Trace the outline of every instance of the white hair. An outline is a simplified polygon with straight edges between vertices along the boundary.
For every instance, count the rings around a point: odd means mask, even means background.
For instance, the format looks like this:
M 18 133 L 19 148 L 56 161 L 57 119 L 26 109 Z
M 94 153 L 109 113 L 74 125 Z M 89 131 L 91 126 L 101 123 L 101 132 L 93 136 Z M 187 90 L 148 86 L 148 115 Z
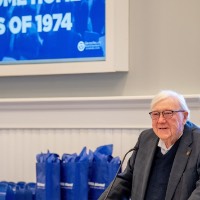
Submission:
M 190 111 L 188 107 L 184 97 L 182 96 L 184 95 L 179 94 L 174 91 L 170 90 L 163 90 L 156 95 L 154 97 L 151 102 L 151 110 L 153 109 L 154 105 L 158 103 L 158 102 L 167 98 L 172 98 L 178 101 L 179 105 L 180 105 L 181 109 L 187 112 L 188 112 L 188 116 L 187 119 L 189 119 L 190 113 Z

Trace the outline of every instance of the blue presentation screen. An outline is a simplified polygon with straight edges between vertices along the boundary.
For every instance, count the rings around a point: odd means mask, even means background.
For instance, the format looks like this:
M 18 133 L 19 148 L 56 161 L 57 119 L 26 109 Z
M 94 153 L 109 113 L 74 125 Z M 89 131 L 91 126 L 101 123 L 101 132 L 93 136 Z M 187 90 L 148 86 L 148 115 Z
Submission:
M 13 64 L 17 63 L 52 62 L 78 61 L 93 60 L 105 60 L 106 53 L 105 48 L 105 0 L 0 0 L 0 64 L 5 64 L 9 63 Z

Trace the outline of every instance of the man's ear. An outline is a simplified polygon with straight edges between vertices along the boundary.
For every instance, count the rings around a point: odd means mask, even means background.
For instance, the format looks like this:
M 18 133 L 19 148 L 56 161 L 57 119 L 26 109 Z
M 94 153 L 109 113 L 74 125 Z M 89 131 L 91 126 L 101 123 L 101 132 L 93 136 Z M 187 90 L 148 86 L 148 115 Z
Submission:
M 184 117 L 184 121 L 183 119 L 185 125 L 186 122 L 188 117 L 188 115 L 189 113 L 186 111 L 183 113 Z

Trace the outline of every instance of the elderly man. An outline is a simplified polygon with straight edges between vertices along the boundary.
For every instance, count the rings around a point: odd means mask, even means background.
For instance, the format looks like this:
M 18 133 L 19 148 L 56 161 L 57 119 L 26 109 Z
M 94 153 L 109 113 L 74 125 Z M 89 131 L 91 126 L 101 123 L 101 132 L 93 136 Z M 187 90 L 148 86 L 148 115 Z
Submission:
M 153 98 L 151 105 L 151 112 L 149 113 L 152 120 L 152 128 L 142 132 L 139 137 L 135 147 L 137 150 L 133 153 L 128 162 L 125 170 L 120 174 L 117 177 L 112 188 L 108 194 L 108 189 L 102 194 L 99 200 L 124 200 L 128 199 L 137 200 L 200 200 L 200 128 L 189 121 L 189 109 L 182 95 L 176 93 L 175 91 L 162 91 Z

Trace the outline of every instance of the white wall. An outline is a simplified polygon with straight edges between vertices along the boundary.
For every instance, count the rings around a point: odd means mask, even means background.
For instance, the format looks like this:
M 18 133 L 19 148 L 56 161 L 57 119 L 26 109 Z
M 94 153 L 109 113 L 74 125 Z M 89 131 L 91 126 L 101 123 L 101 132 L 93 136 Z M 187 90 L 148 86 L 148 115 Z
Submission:
M 28 109 L 32 108 L 32 112 L 37 113 L 32 106 L 28 99 L 24 101 L 20 99 L 16 106 L 12 104 L 12 98 L 33 98 L 41 97 L 48 98 L 67 97 L 86 97 L 99 99 L 113 96 L 124 97 L 129 97 L 137 100 L 140 104 L 149 95 L 153 95 L 161 89 L 173 89 L 185 95 L 193 95 L 196 97 L 191 99 L 193 111 L 191 116 L 193 121 L 200 125 L 199 101 L 200 87 L 199 81 L 200 63 L 200 14 L 199 10 L 200 4 L 200 0 L 153 0 L 149 1 L 141 0 L 129 0 L 130 4 L 130 36 L 129 40 L 130 44 L 130 59 L 129 72 L 98 74 L 86 74 L 72 75 L 13 77 L 0 77 L 0 96 L 1 100 L 0 119 L 0 125 L 1 157 L 8 162 L 1 164 L 1 168 L 0 181 L 3 177 L 8 180 L 15 181 L 21 179 L 28 181 L 34 179 L 34 173 L 33 169 L 35 161 L 35 154 L 49 147 L 56 151 L 63 152 L 69 152 L 70 148 L 66 147 L 64 143 L 60 148 L 58 145 L 54 146 L 54 133 L 50 128 L 61 130 L 60 134 L 56 134 L 57 141 L 66 138 L 71 135 L 74 141 L 75 136 L 80 133 L 82 138 L 86 134 L 89 139 L 87 145 L 92 148 L 105 142 L 106 138 L 118 145 L 123 137 L 127 140 L 120 146 L 120 150 L 115 150 L 115 155 L 123 155 L 126 149 L 131 146 L 129 142 L 134 143 L 140 130 L 147 127 L 149 123 L 138 121 L 132 119 L 148 119 L 144 116 L 148 110 L 146 105 L 144 109 L 139 106 L 141 113 L 136 115 L 138 108 L 134 106 L 134 111 L 130 109 L 128 116 L 123 118 L 125 122 L 130 122 L 122 127 L 103 126 L 99 127 L 84 126 L 87 121 L 78 127 L 53 127 L 52 123 L 48 123 L 48 120 L 55 120 L 56 116 L 49 115 L 46 122 L 44 118 L 28 118 L 33 115 L 24 111 L 24 106 Z M 15 162 L 15 158 L 25 161 L 30 152 L 31 162 Z M 37 127 L 28 126 L 28 122 L 38 123 L 41 125 Z M 78 152 L 81 149 L 78 143 L 73 150 Z M 92 135 L 91 132 L 84 133 L 85 130 L 94 131 L 96 135 Z M 130 106 L 130 102 L 126 101 L 123 105 Z M 94 143 L 93 143 L 97 136 L 98 140 Z M 3 98 L 8 98 L 3 103 Z M 38 104 L 33 103 L 38 109 Z M 108 108 L 113 105 L 108 103 Z M 85 144 L 82 140 L 81 146 Z M 46 136 L 49 142 L 51 143 L 46 142 Z M 60 115 L 63 110 L 59 110 Z M 28 135 L 33 132 L 32 136 Z M 22 116 L 25 118 L 18 118 Z
M 40 153 L 46 153 L 48 149 L 50 152 L 59 154 L 61 158 L 64 153 L 79 153 L 84 146 L 93 151 L 99 146 L 107 144 L 113 144 L 113 156 L 118 156 L 122 159 L 125 153 L 134 146 L 141 131 L 147 128 L 151 127 L 151 121 L 148 113 L 151 96 L 138 96 L 136 97 L 119 97 L 87 98 L 57 98 L 51 99 L 44 98 L 24 99 L 5 99 L 0 101 L 0 153 L 1 161 L 0 180 L 15 181 L 25 181 L 27 182 L 36 180 L 36 172 L 35 168 L 36 160 L 36 155 Z M 191 120 L 200 126 L 200 96 L 185 96 L 191 111 Z
M 128 74 L 126 83 L 123 94 L 151 94 L 156 92 L 161 89 L 172 89 L 185 94 L 199 94 L 200 90 L 199 86 L 200 62 L 200 26 L 199 22 L 200 14 L 198 9 L 200 5 L 200 1 L 196 0 L 186 1 L 188 0 L 163 0 L 165 1 L 153 0 L 149 1 L 145 0 L 138 1 L 136 0 L 131 1 L 130 23 L 131 61 L 131 73 Z
M 7 78 L 9 77 L 0 78 L 0 98 L 31 97 L 74 97 L 115 96 L 126 96 L 149 95 L 153 95 L 161 89 L 173 89 L 184 94 L 200 94 L 199 84 L 200 58 L 200 23 L 199 25 L 200 14 L 199 10 L 200 4 L 200 0 L 153 0 L 149 1 L 145 0 L 129 0 L 130 6 L 130 64 L 128 73 L 120 73 L 94 74 L 47 76 L 33 77 L 17 77 Z M 115 14 L 120 15 L 120 13 Z

